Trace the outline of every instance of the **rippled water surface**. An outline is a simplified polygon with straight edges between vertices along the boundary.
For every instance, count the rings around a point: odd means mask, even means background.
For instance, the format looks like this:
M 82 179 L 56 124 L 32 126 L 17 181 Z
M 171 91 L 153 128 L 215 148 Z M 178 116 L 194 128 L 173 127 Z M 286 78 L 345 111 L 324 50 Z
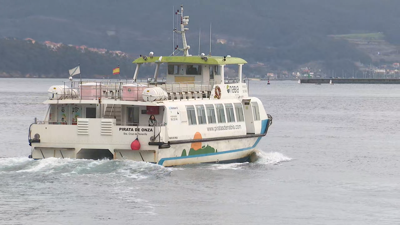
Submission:
M 40 103 L 46 99 L 48 86 L 62 84 L 62 80 L 30 79 L 0 79 L 0 173 L 0 224 L 248 224 L 400 224 L 400 85 L 326 85 L 298 84 L 294 82 L 273 82 L 268 86 L 263 82 L 251 82 L 250 93 L 262 100 L 268 113 L 274 116 L 273 124 L 268 134 L 259 144 L 259 159 L 256 163 L 194 165 L 170 168 L 141 162 L 56 159 L 52 158 L 36 161 L 26 158 L 30 153 L 27 139 L 28 128 L 34 117 L 42 118 L 46 107 Z

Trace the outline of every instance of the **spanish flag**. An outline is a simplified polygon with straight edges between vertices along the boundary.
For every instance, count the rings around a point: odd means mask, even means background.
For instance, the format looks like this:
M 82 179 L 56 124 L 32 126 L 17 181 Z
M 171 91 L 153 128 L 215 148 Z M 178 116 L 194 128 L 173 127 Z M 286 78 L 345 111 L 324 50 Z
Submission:
M 120 74 L 120 69 L 121 68 L 117 67 L 113 69 L 113 75 Z

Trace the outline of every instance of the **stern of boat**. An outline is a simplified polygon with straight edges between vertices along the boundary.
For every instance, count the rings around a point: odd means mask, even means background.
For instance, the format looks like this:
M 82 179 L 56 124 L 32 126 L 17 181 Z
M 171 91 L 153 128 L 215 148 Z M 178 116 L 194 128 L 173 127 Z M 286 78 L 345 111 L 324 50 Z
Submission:
M 87 159 L 127 159 L 137 161 L 142 161 L 156 163 L 157 159 L 158 149 L 162 147 L 163 143 L 168 143 L 168 139 L 165 126 L 160 125 L 156 126 L 116 126 L 116 119 L 95 118 L 91 119 L 87 118 L 78 118 L 76 125 L 53 124 L 46 122 L 37 122 L 32 124 L 29 128 L 28 140 L 31 147 L 31 157 L 34 159 L 43 159 L 51 157 L 60 158 Z M 138 142 L 141 147 L 133 147 L 133 142 Z

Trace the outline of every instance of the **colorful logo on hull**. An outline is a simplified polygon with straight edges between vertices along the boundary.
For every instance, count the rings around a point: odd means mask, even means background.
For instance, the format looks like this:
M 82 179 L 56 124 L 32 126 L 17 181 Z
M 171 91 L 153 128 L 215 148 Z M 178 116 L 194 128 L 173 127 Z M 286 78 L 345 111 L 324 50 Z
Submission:
M 203 147 L 201 142 L 195 142 L 191 144 L 191 147 L 188 153 L 187 152 L 185 148 L 184 151 L 183 149 L 181 157 L 188 156 L 198 155 L 205 154 L 216 153 L 217 151 L 218 150 L 208 145 L 204 146 Z M 201 140 L 202 138 L 201 134 L 198 132 L 196 132 L 193 139 L 196 140 Z

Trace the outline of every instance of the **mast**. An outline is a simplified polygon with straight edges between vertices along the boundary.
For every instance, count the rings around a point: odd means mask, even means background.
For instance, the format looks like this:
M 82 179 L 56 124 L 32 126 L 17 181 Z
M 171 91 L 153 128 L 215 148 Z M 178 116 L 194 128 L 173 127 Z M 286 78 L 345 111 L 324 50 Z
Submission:
M 173 15 L 172 19 L 173 18 L 172 22 L 173 26 L 173 32 L 172 47 L 172 55 L 174 55 L 175 47 L 175 16 Z M 175 10 L 173 6 L 173 8 L 173 13 Z
M 185 34 L 186 31 L 190 29 L 189 28 L 185 28 L 185 25 L 188 25 L 189 20 L 189 16 L 184 16 L 183 14 L 184 10 L 183 9 L 183 5 L 181 5 L 181 29 L 183 45 L 184 56 L 185 56 L 189 55 L 189 51 L 190 47 L 187 44 L 187 42 Z
M 209 56 L 211 56 L 211 52 L 212 40 L 212 31 L 211 33 L 212 29 L 212 26 L 210 22 L 210 38 L 209 36 L 210 40 L 210 44 L 209 48 L 210 46 L 209 52 Z
M 189 22 L 189 16 L 184 16 L 183 11 L 184 11 L 183 6 L 184 5 L 181 5 L 181 9 L 179 13 L 179 10 L 176 14 L 180 15 L 181 20 L 180 27 L 180 31 L 174 30 L 175 32 L 180 33 L 181 33 L 183 45 L 183 48 L 178 50 L 184 51 L 183 52 L 185 57 L 186 56 L 190 56 L 189 51 L 190 47 L 187 43 L 185 32 L 189 30 L 189 28 L 185 28 L 185 26 L 187 26 Z
M 199 56 L 201 53 L 201 28 L 199 31 L 199 41 L 198 54 Z

